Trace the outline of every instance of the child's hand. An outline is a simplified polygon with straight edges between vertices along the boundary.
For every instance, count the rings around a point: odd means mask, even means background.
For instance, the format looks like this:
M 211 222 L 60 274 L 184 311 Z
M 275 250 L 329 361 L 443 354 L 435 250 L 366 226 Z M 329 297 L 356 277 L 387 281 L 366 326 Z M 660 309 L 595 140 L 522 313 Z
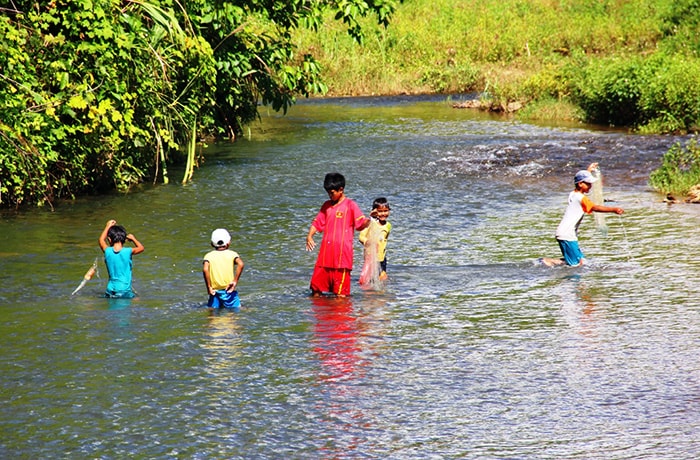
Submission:
M 311 251 L 315 248 L 316 244 L 312 237 L 308 237 L 306 241 L 306 249 L 307 251 Z
M 588 166 L 587 170 L 590 172 L 599 168 L 599 163 L 595 162 L 593 162 Z
M 237 281 L 232 281 L 228 286 L 226 290 L 227 293 L 231 293 L 236 290 L 237 283 L 235 282 Z
M 111 227 L 115 225 L 117 225 L 117 221 L 112 219 L 107 221 L 106 226 L 107 228 Z
M 135 239 L 134 235 L 132 234 L 127 234 L 126 239 L 133 242 Z

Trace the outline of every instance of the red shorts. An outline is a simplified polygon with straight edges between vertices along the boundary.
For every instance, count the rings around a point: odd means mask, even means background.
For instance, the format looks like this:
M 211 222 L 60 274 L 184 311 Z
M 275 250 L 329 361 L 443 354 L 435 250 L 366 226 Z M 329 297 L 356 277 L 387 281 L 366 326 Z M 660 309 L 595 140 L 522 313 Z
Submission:
M 315 266 L 311 280 L 310 287 L 312 291 L 321 293 L 328 292 L 338 295 L 346 296 L 350 295 L 351 278 L 350 276 L 351 270 L 347 269 L 337 269 Z

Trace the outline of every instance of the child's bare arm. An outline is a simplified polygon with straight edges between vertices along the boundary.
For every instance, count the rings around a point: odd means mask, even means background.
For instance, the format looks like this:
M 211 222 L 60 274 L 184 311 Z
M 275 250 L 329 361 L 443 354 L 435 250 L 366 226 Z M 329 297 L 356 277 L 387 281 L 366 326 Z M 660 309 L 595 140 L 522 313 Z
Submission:
M 143 245 L 139 242 L 133 234 L 129 234 L 126 236 L 127 240 L 131 241 L 135 246 L 132 251 L 132 255 L 138 254 L 144 251 L 145 249 Z
M 243 260 L 238 256 L 234 261 L 235 266 L 234 270 L 234 279 L 229 285 L 226 292 L 231 292 L 236 290 L 239 280 L 244 268 L 244 264 Z
M 211 287 L 211 283 L 209 269 L 209 263 L 206 259 L 203 263 L 203 276 L 205 283 L 206 288 L 209 295 L 213 295 L 217 292 Z
M 618 207 L 614 207 L 599 205 L 595 205 L 590 209 L 595 212 L 615 213 L 619 215 L 623 214 L 624 212 L 623 208 Z
M 317 229 L 312 225 L 311 224 L 306 240 L 306 250 L 308 251 L 312 251 L 315 247 L 316 245 L 314 239 L 313 241 L 313 236 L 317 233 Z
M 107 240 L 107 236 L 109 229 L 113 226 L 117 224 L 116 220 L 110 219 L 112 220 L 108 220 L 103 230 L 100 235 L 98 242 L 100 247 L 103 252 L 108 246 L 109 248 L 109 244 Z

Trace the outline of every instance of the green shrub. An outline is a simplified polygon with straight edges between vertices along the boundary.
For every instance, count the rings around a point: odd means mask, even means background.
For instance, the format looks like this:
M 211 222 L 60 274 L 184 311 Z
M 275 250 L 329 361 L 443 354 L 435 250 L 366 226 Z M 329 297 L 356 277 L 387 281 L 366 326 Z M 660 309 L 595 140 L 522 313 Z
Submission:
M 696 130 L 700 119 L 700 60 L 675 56 L 667 56 L 659 54 L 646 60 L 641 80 L 640 97 L 637 103 L 640 111 L 638 123 L 641 132 L 684 132 Z
M 685 148 L 679 143 L 674 144 L 663 156 L 662 165 L 650 174 L 649 183 L 655 189 L 663 193 L 668 193 L 680 195 L 686 195 L 692 186 L 700 184 L 700 147 L 694 137 L 687 142 Z
M 583 110 L 586 120 L 593 123 L 614 126 L 625 126 L 632 125 L 639 119 L 640 113 L 639 101 L 641 96 L 641 91 L 642 82 L 640 77 L 642 62 L 640 58 L 625 59 L 614 58 L 590 62 L 585 67 L 570 66 L 570 72 L 574 75 L 571 79 L 572 85 L 572 98 Z

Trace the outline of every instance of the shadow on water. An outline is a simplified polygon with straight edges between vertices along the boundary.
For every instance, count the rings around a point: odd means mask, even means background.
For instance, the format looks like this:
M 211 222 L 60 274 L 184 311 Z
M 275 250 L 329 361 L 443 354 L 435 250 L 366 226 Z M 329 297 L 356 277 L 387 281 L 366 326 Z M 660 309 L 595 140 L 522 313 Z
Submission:
M 211 146 L 192 183 L 142 188 L 138 193 L 81 199 L 49 209 L 31 209 L 0 214 L 0 392 L 0 458 L 529 458 L 545 459 L 636 458 L 674 459 L 700 456 L 700 370 L 697 359 L 700 331 L 697 268 L 699 212 L 688 206 L 667 206 L 647 187 L 646 178 L 672 143 L 682 138 L 634 135 L 585 127 L 538 126 L 452 108 L 450 102 L 428 97 L 311 100 L 294 106 L 287 117 L 265 114 L 249 140 Z M 388 245 L 389 281 L 378 290 L 364 290 L 357 284 L 363 251 L 356 245 L 351 298 L 310 298 L 309 279 L 317 254 L 304 251 L 305 232 L 326 196 L 321 185 L 325 173 L 338 170 L 347 176 L 346 193 L 368 211 L 376 196 L 389 198 L 393 228 Z M 601 162 L 607 199 L 626 209 L 623 217 L 607 217 L 607 235 L 597 231 L 593 218 L 585 218 L 578 237 L 589 262 L 585 267 L 543 267 L 536 259 L 560 256 L 553 234 L 565 207 L 574 172 L 593 161 Z M 239 287 L 243 308 L 209 315 L 201 269 L 212 229 L 227 227 L 246 266 Z M 113 217 L 144 243 L 147 251 L 134 257 L 134 287 L 140 296 L 128 302 L 103 299 L 107 273 L 96 242 L 105 222 Z M 75 295 L 71 294 L 96 256 L 101 273 Z

